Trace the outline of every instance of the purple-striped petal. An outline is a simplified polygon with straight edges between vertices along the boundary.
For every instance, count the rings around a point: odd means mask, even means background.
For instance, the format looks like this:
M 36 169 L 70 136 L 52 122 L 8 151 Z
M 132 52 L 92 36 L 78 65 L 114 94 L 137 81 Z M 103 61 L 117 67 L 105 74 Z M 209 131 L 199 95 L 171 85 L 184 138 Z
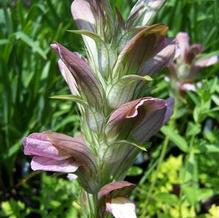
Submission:
M 26 137 L 25 137 L 23 141 L 24 147 L 24 154 L 27 155 L 38 156 L 42 156 L 46 158 L 50 158 L 56 160 L 63 160 L 68 158 L 72 156 L 63 150 L 65 149 L 59 149 L 53 145 L 46 134 L 40 133 L 34 133 Z
M 68 169 L 72 169 L 76 166 L 80 166 L 88 172 L 95 171 L 95 161 L 89 149 L 86 145 L 84 141 L 83 137 L 79 136 L 75 137 L 74 138 L 63 134 L 50 132 L 44 132 L 42 133 L 34 133 L 25 138 L 23 142 L 24 146 L 24 154 L 33 156 L 33 163 L 32 165 L 34 170 L 38 169 L 42 170 L 55 171 L 56 164 L 60 164 L 60 168 L 57 167 L 59 173 L 63 167 L 65 173 Z M 71 163 L 73 168 L 70 167 Z M 51 166 L 51 169 L 48 167 Z M 67 171 L 70 172 L 70 170 Z
M 131 133 L 135 139 L 142 143 L 146 141 L 153 135 L 158 132 L 161 127 L 167 120 L 171 114 L 170 106 L 169 101 L 153 98 L 147 97 L 139 99 L 124 104 L 112 113 L 109 119 L 108 123 L 107 134 L 112 137 L 118 138 L 122 137 L 127 137 Z
M 134 184 L 126 181 L 114 181 L 116 182 L 112 182 L 108 184 L 107 184 L 100 189 L 98 193 L 98 199 L 112 199 L 114 197 L 124 196 L 128 196 L 134 188 L 135 186 Z
M 76 81 L 79 89 L 80 93 L 84 93 L 85 97 L 86 96 L 87 100 L 91 105 L 95 106 L 98 104 L 102 104 L 102 97 L 100 89 L 101 89 L 101 85 L 98 81 L 96 77 L 94 75 L 91 69 L 85 60 L 78 55 L 78 53 L 72 52 L 57 42 L 56 44 L 52 44 L 51 46 L 54 50 L 59 56 L 71 73 Z
M 174 58 L 175 54 L 176 45 L 174 40 L 169 40 L 171 39 L 164 38 L 163 41 L 157 50 L 157 54 L 153 57 L 146 61 L 143 65 L 141 70 L 139 74 L 143 76 L 146 75 L 151 75 L 156 72 L 157 72 L 168 65 L 171 64 Z
M 117 75 L 124 76 L 122 75 L 135 74 L 142 74 L 144 63 L 152 58 L 156 55 L 161 51 L 159 48 L 163 49 L 162 44 L 163 46 L 165 38 L 164 35 L 167 31 L 167 27 L 164 25 L 152 25 L 154 26 L 145 27 L 136 34 L 132 39 L 128 41 L 122 50 L 118 58 L 118 60 L 115 66 L 113 72 L 115 78 Z M 150 72 L 146 73 L 150 74 Z

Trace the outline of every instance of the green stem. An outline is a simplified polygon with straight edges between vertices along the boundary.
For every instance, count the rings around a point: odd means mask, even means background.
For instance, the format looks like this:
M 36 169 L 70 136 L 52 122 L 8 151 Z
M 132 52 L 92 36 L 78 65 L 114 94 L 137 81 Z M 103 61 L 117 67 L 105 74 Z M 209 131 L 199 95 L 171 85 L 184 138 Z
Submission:
M 158 172 L 159 174 L 161 164 L 164 159 L 167 149 L 169 141 L 169 139 L 170 138 L 166 137 L 163 144 L 160 156 L 158 160 L 158 163 L 157 168 L 155 172 L 155 176 L 154 176 L 151 184 L 148 191 L 147 197 L 144 204 L 143 204 L 145 207 L 146 209 L 147 204 L 148 206 L 149 200 L 155 187 L 157 178 L 158 176 Z M 147 210 L 144 210 L 141 216 L 143 218 L 147 217 L 146 216 Z

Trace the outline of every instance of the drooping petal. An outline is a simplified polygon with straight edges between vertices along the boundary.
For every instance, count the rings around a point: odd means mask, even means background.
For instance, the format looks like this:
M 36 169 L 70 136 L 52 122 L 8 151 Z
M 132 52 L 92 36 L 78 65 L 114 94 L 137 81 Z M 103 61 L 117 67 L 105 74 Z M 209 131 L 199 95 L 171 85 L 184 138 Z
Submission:
M 188 34 L 184 32 L 181 32 L 177 34 L 176 39 L 178 43 L 179 48 L 177 49 L 179 49 L 177 53 L 178 53 L 183 60 L 187 59 L 186 58 L 187 53 L 189 49 L 189 36 Z
M 77 83 L 80 93 L 84 93 L 85 97 L 86 96 L 87 100 L 91 105 L 96 106 L 100 104 L 102 104 L 102 97 L 100 89 L 101 89 L 101 85 L 98 81 L 96 77 L 94 75 L 91 69 L 84 59 L 81 58 L 78 54 L 79 53 L 74 53 L 70 51 L 69 50 L 58 43 L 52 45 L 51 46 L 59 56 L 64 63 L 70 71 L 75 79 Z
M 72 94 L 73 95 L 77 95 L 79 94 L 78 91 L 76 82 L 73 76 L 67 67 L 61 59 L 58 62 L 58 64 L 60 71 L 62 75 L 69 87 Z
M 218 56 L 214 55 L 216 56 L 212 56 L 208 58 L 203 58 L 198 60 L 193 64 L 197 67 L 208 67 L 215 64 L 219 61 Z
M 144 26 L 149 24 L 150 22 L 154 17 L 165 2 L 165 0 L 138 0 L 137 2 L 131 11 L 127 22 L 128 27 L 131 28 L 138 26 Z
M 129 182 L 125 181 L 114 181 L 116 182 L 112 182 L 108 184 L 107 184 L 100 189 L 98 193 L 98 199 L 104 199 L 102 198 L 108 199 L 112 199 L 114 197 L 125 196 L 129 196 L 129 195 L 133 189 L 134 189 L 135 185 Z
M 108 122 L 107 133 L 109 137 L 113 137 L 117 138 L 122 137 L 127 137 L 131 133 L 135 139 L 142 143 L 146 141 L 160 129 L 163 124 L 167 119 L 167 115 L 166 114 L 169 106 L 167 101 L 154 98 L 147 97 L 139 99 L 124 104 L 112 113 L 110 117 Z M 170 114 L 168 112 L 168 117 Z
M 128 42 L 124 47 L 121 52 L 119 56 L 113 71 L 114 78 L 115 77 L 119 75 L 120 77 L 124 75 L 131 74 L 142 74 L 141 72 L 143 64 L 148 60 L 156 55 L 161 50 L 158 50 L 163 42 L 165 37 L 164 36 L 168 28 L 164 25 L 154 25 L 152 26 L 146 27 L 144 28 L 139 32 L 130 40 Z
M 60 133 L 48 132 L 41 133 L 34 133 L 24 139 L 23 143 L 24 145 L 24 152 L 26 155 L 30 155 L 34 157 L 37 157 L 36 162 L 43 163 L 41 160 L 45 160 L 49 163 L 44 166 L 50 165 L 55 166 L 55 164 L 59 162 L 61 165 L 67 163 L 77 163 L 77 166 L 81 166 L 89 172 L 95 170 L 95 161 L 89 149 L 86 145 L 84 141 L 83 137 L 79 136 L 75 137 L 71 137 Z M 54 171 L 55 168 L 50 169 Z M 51 160 L 51 162 L 48 161 Z
M 72 173 L 76 171 L 79 167 L 79 165 L 71 159 L 59 160 L 54 160 L 54 159 L 37 156 L 34 156 L 31 162 L 31 167 L 33 170 L 48 171 L 66 173 Z
M 117 197 L 119 198 L 114 198 L 109 202 L 106 203 L 106 210 L 112 214 L 115 218 L 137 218 L 135 210 L 135 204 L 133 202 L 126 198 L 122 197 Z

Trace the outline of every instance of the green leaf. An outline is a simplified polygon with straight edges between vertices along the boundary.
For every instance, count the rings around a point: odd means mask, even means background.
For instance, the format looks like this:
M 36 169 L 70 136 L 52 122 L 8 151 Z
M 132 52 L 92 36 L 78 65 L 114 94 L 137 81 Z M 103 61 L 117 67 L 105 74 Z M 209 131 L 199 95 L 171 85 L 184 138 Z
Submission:
M 160 192 L 161 193 L 157 193 L 155 196 L 155 197 L 157 200 L 157 201 L 170 205 L 174 205 L 178 203 L 179 201 L 176 195 L 170 194 L 171 193 Z
M 187 127 L 186 134 L 186 136 L 194 136 L 200 133 L 201 129 L 200 125 L 199 124 L 195 124 L 191 122 L 190 121 Z
M 25 33 L 23 32 L 17 32 L 15 33 L 16 37 L 17 40 L 21 40 L 33 49 L 33 51 L 37 53 L 42 57 L 45 59 L 46 59 L 46 52 L 40 48 L 40 47 L 37 42 L 36 42 Z
M 125 140 L 122 140 L 114 142 L 114 144 L 128 144 L 138 148 L 143 151 L 147 151 L 148 150 L 144 147 L 147 147 L 144 145 L 140 145 L 135 143 L 136 142 L 132 142 Z
M 68 95 L 57 95 L 59 96 L 54 96 L 50 97 L 51 99 L 62 100 L 67 100 L 74 101 L 78 103 L 83 105 L 87 105 L 87 104 L 82 98 L 78 96 Z
M 182 151 L 187 152 L 188 150 L 188 145 L 185 139 L 176 132 L 175 130 L 168 126 L 164 126 L 161 130 L 162 133 L 168 137 L 169 137 L 169 139 L 177 145 Z
M 219 143 L 218 145 L 214 144 L 207 144 L 202 146 L 205 148 L 206 152 L 213 153 L 219 153 Z
M 143 172 L 143 170 L 139 167 L 135 166 L 131 166 L 133 167 L 129 168 L 127 175 L 128 176 L 137 176 L 142 174 Z

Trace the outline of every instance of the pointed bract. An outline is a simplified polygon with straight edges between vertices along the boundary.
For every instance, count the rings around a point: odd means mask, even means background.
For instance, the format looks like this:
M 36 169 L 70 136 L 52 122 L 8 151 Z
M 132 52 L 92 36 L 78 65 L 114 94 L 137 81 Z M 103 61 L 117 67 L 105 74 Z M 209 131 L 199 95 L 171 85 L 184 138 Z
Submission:
M 33 156 L 33 160 L 31 165 L 34 170 L 44 170 L 62 172 L 73 172 L 80 166 L 90 171 L 94 169 L 95 165 L 92 155 L 81 136 L 74 137 L 67 136 L 63 134 L 50 132 L 45 132 L 41 133 L 33 133 L 27 137 L 23 140 L 24 148 L 24 154 Z M 76 169 L 73 171 L 71 170 Z
M 59 56 L 71 73 L 76 81 L 80 94 L 84 94 L 87 100 L 91 105 L 96 106 L 100 104 L 102 104 L 102 97 L 100 89 L 101 89 L 101 85 L 96 78 L 93 73 L 87 62 L 76 53 L 70 51 L 59 43 L 54 44 L 50 45 Z
M 159 10 L 165 2 L 165 0 L 138 0 L 137 2 L 131 11 L 129 16 L 128 19 L 127 24 L 128 28 L 132 28 L 138 26 L 143 26 L 148 25 L 155 16 Z
M 145 73 L 143 66 L 146 61 L 151 59 L 161 51 L 160 48 L 164 49 L 163 45 L 165 39 L 164 35 L 167 31 L 167 27 L 164 25 L 155 25 L 147 27 L 146 27 L 141 30 L 130 40 L 127 43 L 122 50 L 120 54 L 116 63 L 116 65 L 113 70 L 113 73 L 114 77 L 119 76 L 117 75 L 121 76 L 129 74 L 140 74 L 138 75 L 146 74 L 150 74 L 150 72 Z

